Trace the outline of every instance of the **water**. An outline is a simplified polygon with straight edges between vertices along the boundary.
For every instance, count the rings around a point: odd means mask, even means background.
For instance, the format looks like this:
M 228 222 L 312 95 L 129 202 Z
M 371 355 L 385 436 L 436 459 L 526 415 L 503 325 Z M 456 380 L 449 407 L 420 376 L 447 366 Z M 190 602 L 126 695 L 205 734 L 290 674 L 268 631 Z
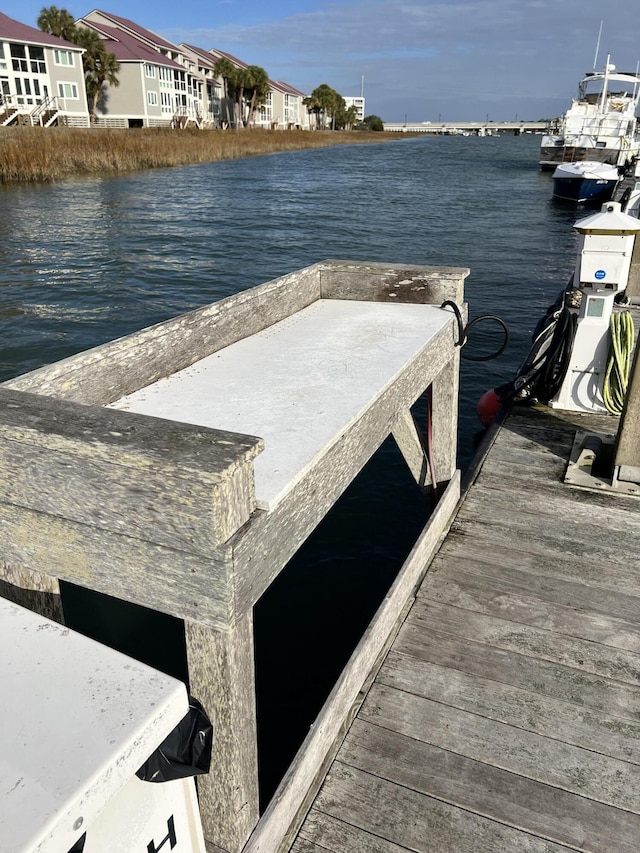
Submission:
M 500 315 L 510 327 L 511 343 L 500 359 L 482 363 L 463 361 L 461 379 L 459 465 L 469 464 L 480 428 L 474 410 L 480 394 L 510 378 L 528 349 L 532 328 L 570 276 L 575 256 L 574 209 L 552 203 L 550 178 L 537 170 L 539 136 L 481 138 L 435 137 L 307 151 L 107 178 L 78 179 L 51 186 L 22 187 L 0 191 L 0 381 L 326 258 L 470 267 L 465 289 L 471 317 L 487 313 Z M 393 444 L 389 440 L 256 607 L 255 623 L 262 799 L 266 802 L 430 512 L 430 501 L 418 492 Z M 136 618 L 128 613 L 114 622 L 127 625 L 127 639 L 109 639 L 154 664 L 163 665 L 133 640 Z M 480 354 L 498 343 L 479 327 L 468 349 Z M 91 634 L 93 620 L 82 603 L 76 607 L 78 627 Z M 181 676 L 179 664 L 163 666 Z

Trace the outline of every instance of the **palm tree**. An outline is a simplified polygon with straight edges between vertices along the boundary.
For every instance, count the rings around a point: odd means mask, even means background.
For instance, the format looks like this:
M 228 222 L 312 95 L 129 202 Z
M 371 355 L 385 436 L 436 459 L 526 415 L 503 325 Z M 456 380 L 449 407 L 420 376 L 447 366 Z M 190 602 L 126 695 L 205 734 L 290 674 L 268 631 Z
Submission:
M 252 65 L 245 70 L 245 99 L 248 103 L 247 125 L 251 126 L 254 114 L 257 107 L 263 106 L 266 102 L 270 90 L 268 73 L 261 67 Z
M 315 96 L 309 96 L 303 99 L 303 105 L 306 107 L 309 114 L 314 114 L 315 120 L 315 126 L 317 130 L 320 123 L 320 115 L 322 111 L 321 105 Z
M 314 89 L 309 97 L 303 101 L 307 106 L 308 110 L 316 112 L 316 116 L 322 115 L 321 125 L 324 130 L 326 126 L 326 117 L 331 118 L 331 127 L 335 130 L 336 117 L 340 111 L 346 110 L 346 105 L 341 95 L 327 84 L 324 83 Z
M 214 74 L 223 81 L 223 104 L 224 102 L 223 116 L 226 112 L 226 120 L 227 126 L 232 124 L 229 106 L 230 100 L 233 99 L 235 104 L 235 92 L 237 87 L 238 67 L 225 57 L 219 57 L 214 64 Z
M 103 41 L 95 30 L 84 27 L 77 27 L 74 42 L 85 49 L 83 56 L 83 64 L 89 111 L 93 121 L 105 85 L 118 86 L 120 82 L 118 76 L 120 69 L 120 64 L 115 55 L 107 51 Z
M 37 24 L 40 30 L 68 41 L 73 41 L 73 35 L 76 29 L 73 16 L 66 9 L 59 9 L 53 5 L 42 9 L 37 20 Z
M 66 10 L 52 6 L 42 9 L 37 22 L 41 30 L 76 44 L 84 49 L 82 58 L 85 81 L 85 87 L 90 115 L 94 118 L 100 96 L 105 84 L 113 86 L 119 85 L 118 75 L 120 68 L 120 63 L 114 55 L 106 50 L 102 39 L 95 30 L 85 26 L 77 26 L 71 14 Z

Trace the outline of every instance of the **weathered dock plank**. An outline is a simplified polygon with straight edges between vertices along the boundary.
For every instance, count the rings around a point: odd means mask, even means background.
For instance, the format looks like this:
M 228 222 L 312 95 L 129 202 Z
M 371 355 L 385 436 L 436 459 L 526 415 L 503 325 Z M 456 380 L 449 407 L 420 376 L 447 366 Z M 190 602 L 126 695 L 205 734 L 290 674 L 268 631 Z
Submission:
M 308 843 L 334 853 L 350 851 L 445 851 L 577 850 L 595 853 L 630 853 L 637 850 L 640 833 L 640 602 L 640 501 L 636 498 L 567 486 L 562 481 L 576 430 L 591 429 L 604 433 L 615 427 L 616 419 L 537 409 L 514 410 L 498 434 L 483 465 L 479 467 L 442 547 L 434 558 L 414 602 L 353 723 L 293 848 L 296 853 L 306 853 Z
M 325 849 L 338 852 L 385 851 L 384 847 L 376 846 L 380 839 L 385 842 L 393 842 L 402 850 L 409 850 L 418 853 L 461 853 L 481 853 L 519 850 L 528 853 L 558 853 L 570 849 L 550 842 L 447 803 L 404 786 L 339 762 L 334 767 L 316 803 L 313 815 L 316 821 L 316 828 L 307 827 L 302 831 L 312 838 L 324 835 L 324 823 L 319 816 L 325 814 L 347 826 L 353 826 L 366 832 L 365 843 L 360 848 L 349 846 L 350 841 L 339 837 L 331 842 L 322 839 L 321 846 Z

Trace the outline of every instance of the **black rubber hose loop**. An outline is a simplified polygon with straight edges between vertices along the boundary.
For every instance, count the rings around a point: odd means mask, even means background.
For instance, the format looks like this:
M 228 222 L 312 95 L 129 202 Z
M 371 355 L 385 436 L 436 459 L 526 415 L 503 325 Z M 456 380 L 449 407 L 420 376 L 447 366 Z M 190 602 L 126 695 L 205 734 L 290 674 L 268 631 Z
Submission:
M 466 334 L 462 315 L 459 306 L 453 300 L 446 300 L 441 304 L 440 308 L 450 307 L 452 308 L 457 321 L 458 329 L 458 340 L 453 345 L 463 347 L 466 342 Z
M 470 321 L 465 328 L 459 306 L 452 300 L 446 300 L 441 304 L 440 308 L 451 307 L 457 320 L 458 330 L 458 339 L 454 345 L 462 347 L 467 343 L 469 331 L 482 321 L 492 321 L 500 325 L 504 332 L 504 341 L 497 351 L 488 355 L 482 356 L 472 356 L 461 352 L 461 357 L 467 360 L 478 362 L 491 360 L 500 356 L 505 350 L 509 342 L 509 332 L 507 324 L 500 317 L 493 315 L 482 315 Z
M 466 341 L 469 331 L 476 325 L 482 321 L 491 321 L 496 323 L 501 326 L 504 332 L 504 341 L 497 351 L 483 356 L 473 356 L 463 352 L 460 356 L 466 360 L 478 362 L 488 361 L 498 357 L 504 352 L 508 345 L 509 341 L 509 332 L 507 324 L 500 317 L 493 315 L 483 315 L 473 319 L 468 323 L 464 332 Z

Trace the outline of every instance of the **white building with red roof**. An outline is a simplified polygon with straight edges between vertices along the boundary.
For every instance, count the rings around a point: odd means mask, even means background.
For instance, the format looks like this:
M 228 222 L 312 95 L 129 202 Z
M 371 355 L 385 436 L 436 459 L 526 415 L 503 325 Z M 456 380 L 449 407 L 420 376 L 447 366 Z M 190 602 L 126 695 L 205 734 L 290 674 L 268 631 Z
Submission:
M 105 48 L 120 60 L 119 86 L 106 86 L 99 107 L 96 124 L 100 126 L 125 127 L 184 127 L 191 124 L 200 127 L 213 127 L 215 123 L 217 82 L 211 74 L 201 73 L 198 59 L 164 38 L 126 18 L 99 10 L 94 10 L 76 23 L 94 29 L 105 41 Z
M 0 125 L 5 126 L 20 124 L 47 126 L 55 124 L 64 124 L 89 127 L 89 119 L 82 61 L 83 49 L 76 45 L 19 22 L 0 13 Z

